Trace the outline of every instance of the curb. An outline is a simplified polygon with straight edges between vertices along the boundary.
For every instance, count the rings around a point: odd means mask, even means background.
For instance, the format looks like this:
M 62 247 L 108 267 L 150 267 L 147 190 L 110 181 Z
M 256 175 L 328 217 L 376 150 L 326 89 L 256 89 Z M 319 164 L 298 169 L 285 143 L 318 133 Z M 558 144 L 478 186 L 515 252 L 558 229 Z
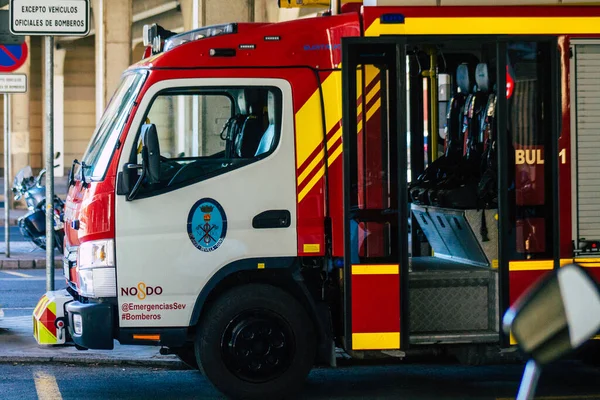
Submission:
M 174 370 L 190 370 L 191 368 L 179 360 L 151 360 L 129 359 L 118 359 L 107 357 L 95 357 L 59 356 L 18 356 L 0 355 L 0 364 L 17 363 L 33 364 L 46 363 L 57 363 L 66 364 L 89 365 L 93 364 L 100 365 L 127 365 L 132 366 L 155 367 L 166 368 Z
M 46 262 L 45 258 L 30 258 L 26 259 L 18 258 L 7 258 L 3 257 L 0 261 L 0 270 L 5 270 L 42 269 L 46 269 Z M 55 258 L 55 270 L 61 270 L 63 267 L 63 257 L 59 258 Z

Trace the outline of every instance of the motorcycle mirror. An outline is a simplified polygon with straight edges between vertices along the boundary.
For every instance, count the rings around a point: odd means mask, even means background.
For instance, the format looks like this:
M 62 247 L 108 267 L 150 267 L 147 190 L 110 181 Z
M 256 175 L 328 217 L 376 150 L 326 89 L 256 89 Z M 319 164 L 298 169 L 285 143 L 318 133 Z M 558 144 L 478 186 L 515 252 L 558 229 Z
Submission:
M 593 280 L 582 268 L 575 265 L 568 265 L 555 272 L 538 284 L 534 288 L 515 303 L 506 313 L 503 320 L 504 331 L 512 334 L 523 351 L 529 355 L 540 365 L 544 365 L 556 360 L 579 347 L 596 334 L 600 329 L 600 293 L 596 284 Z
M 43 178 L 46 173 L 46 170 L 44 169 L 42 170 L 41 170 L 37 178 L 37 184 L 40 185 Z
M 521 348 L 531 359 L 527 365 L 517 399 L 520 400 L 533 398 L 541 367 L 558 359 L 578 348 L 600 331 L 600 293 L 596 283 L 585 270 L 576 265 L 572 264 L 553 272 L 533 287 L 514 304 L 506 313 L 503 319 L 503 329 L 505 333 L 511 334 Z

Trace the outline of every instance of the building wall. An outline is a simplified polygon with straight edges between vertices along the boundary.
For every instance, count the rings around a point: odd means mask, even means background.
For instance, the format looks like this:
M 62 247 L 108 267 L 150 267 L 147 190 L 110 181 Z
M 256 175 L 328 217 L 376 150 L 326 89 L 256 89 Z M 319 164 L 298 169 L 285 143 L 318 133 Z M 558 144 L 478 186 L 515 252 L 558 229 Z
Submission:
M 87 38 L 75 41 L 67 47 L 64 69 L 65 85 L 64 129 L 65 139 L 65 170 L 68 172 L 74 159 L 81 160 L 83 154 L 94 131 L 96 123 L 95 108 L 95 44 L 94 37 Z
M 31 60 L 29 77 L 30 107 L 29 123 L 30 125 L 30 153 L 29 162 L 34 172 L 39 171 L 43 166 L 43 128 L 44 124 L 43 107 L 43 72 L 44 68 L 43 57 L 43 37 L 31 37 L 30 52 L 29 56 Z

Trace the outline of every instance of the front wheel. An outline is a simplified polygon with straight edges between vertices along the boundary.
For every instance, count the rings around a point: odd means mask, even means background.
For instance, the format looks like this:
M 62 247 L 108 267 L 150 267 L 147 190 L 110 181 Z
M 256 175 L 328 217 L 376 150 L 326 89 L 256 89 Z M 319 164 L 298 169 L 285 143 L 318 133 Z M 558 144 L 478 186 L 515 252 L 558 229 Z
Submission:
M 250 284 L 232 289 L 224 294 L 213 303 L 200 322 L 195 342 L 196 357 L 201 371 L 218 390 L 233 398 L 254 399 L 278 399 L 296 395 L 303 384 L 314 363 L 316 350 L 316 336 L 312 322 L 302 305 L 293 297 L 286 292 L 276 287 L 260 284 Z

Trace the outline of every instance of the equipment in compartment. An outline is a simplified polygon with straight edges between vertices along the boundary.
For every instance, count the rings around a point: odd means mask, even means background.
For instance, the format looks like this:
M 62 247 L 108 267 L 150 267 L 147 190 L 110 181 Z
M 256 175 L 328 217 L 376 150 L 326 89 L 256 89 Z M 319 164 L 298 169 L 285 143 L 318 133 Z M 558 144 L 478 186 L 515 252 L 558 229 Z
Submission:
M 498 210 L 458 210 L 416 205 L 413 204 L 411 208 L 414 215 L 433 250 L 435 257 L 445 259 L 458 261 L 467 265 L 486 268 L 490 267 L 498 257 L 498 227 L 495 218 Z M 485 240 L 482 233 L 486 233 Z
M 494 159 L 495 161 L 495 135 L 494 122 L 496 106 L 496 98 L 487 63 L 479 63 L 475 72 L 475 86 L 472 85 L 471 73 L 467 64 L 461 64 L 457 69 L 456 76 L 458 88 L 448 107 L 444 155 L 432 163 L 416 181 L 410 185 L 409 196 L 415 204 L 458 209 L 474 209 L 495 206 L 496 192 Z

